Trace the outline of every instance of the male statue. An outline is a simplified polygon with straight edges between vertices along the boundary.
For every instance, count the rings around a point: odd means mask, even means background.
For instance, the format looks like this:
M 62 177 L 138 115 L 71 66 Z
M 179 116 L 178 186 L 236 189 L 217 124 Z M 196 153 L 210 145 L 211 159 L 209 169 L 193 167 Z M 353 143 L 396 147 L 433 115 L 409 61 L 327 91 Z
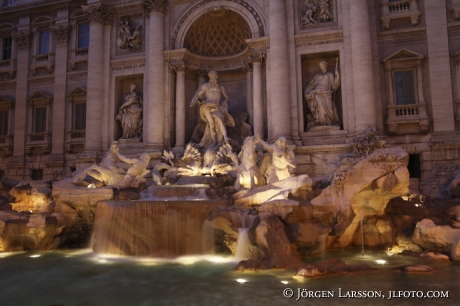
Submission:
M 199 88 L 191 101 L 190 106 L 192 107 L 196 104 L 200 104 L 200 118 L 207 124 L 202 138 L 199 144 L 200 147 L 205 147 L 211 145 L 221 144 L 228 141 L 226 126 L 235 127 L 235 120 L 228 113 L 228 97 L 223 86 L 217 85 L 217 80 L 218 76 L 216 71 L 210 71 L 208 74 L 210 80 Z M 221 102 L 222 97 L 225 99 Z
M 313 80 L 308 85 L 305 90 L 305 96 L 314 121 L 309 123 L 310 126 L 336 126 L 340 125 L 340 121 L 338 117 L 337 110 L 332 98 L 334 93 L 340 85 L 340 76 L 336 66 L 335 74 L 327 71 L 327 62 L 322 60 L 319 64 L 321 71 L 321 73 L 316 74 Z

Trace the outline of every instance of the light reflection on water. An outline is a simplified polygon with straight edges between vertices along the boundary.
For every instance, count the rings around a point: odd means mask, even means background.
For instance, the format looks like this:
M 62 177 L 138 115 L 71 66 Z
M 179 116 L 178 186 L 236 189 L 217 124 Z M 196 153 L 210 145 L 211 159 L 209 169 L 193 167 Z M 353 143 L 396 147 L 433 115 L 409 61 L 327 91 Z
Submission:
M 213 256 L 190 256 L 173 260 L 145 258 L 131 258 L 108 255 L 95 255 L 87 249 L 78 251 L 26 252 L 12 254 L 0 253 L 0 305 L 68 305 L 292 305 L 296 303 L 313 305 L 417 305 L 424 303 L 431 305 L 457 305 L 460 294 L 458 279 L 460 275 L 460 263 L 431 263 L 415 258 L 397 255 L 389 256 L 382 251 L 368 252 L 362 257 L 359 250 L 328 251 L 325 258 L 340 257 L 348 264 L 367 264 L 378 269 L 376 273 L 328 276 L 321 278 L 297 280 L 293 278 L 293 271 L 276 270 L 247 273 L 232 271 L 236 264 L 233 259 Z M 334 291 L 337 297 L 339 287 L 344 292 L 348 290 L 378 290 L 387 295 L 389 290 L 449 290 L 449 299 L 395 299 L 389 300 L 340 298 L 302 299 L 296 302 L 298 289 Z M 390 269 L 394 267 L 407 264 L 428 264 L 436 269 L 435 273 L 421 274 L 407 274 Z M 288 299 L 283 297 L 284 288 L 293 288 L 294 298 Z M 321 260 L 320 256 L 306 258 L 307 263 Z M 377 264 L 375 260 L 386 260 L 386 265 Z M 32 259 L 30 255 L 42 255 Z

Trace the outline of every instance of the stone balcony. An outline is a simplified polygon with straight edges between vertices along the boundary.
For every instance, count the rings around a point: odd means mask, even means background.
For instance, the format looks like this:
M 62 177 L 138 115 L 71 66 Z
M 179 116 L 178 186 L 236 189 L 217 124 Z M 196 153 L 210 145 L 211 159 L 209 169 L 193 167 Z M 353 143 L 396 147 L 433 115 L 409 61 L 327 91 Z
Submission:
M 51 132 L 42 132 L 40 133 L 31 133 L 26 135 L 26 141 L 25 148 L 26 154 L 30 155 L 43 154 L 47 154 L 51 152 Z
M 76 64 L 79 62 L 87 62 L 88 56 L 88 48 L 79 48 L 71 51 L 71 59 L 69 60 L 71 69 L 74 70 L 76 69 Z
M 0 135 L 0 156 L 8 156 L 12 155 L 13 151 L 13 135 Z
M 409 105 L 391 105 L 387 106 L 387 119 L 386 123 L 388 130 L 390 134 L 403 134 L 424 133 L 428 133 L 430 129 L 430 121 L 426 109 L 426 104 L 413 104 Z
M 381 15 L 380 20 L 384 29 L 389 29 L 391 21 L 395 19 L 410 18 L 412 25 L 416 25 L 419 23 L 422 12 L 418 8 L 418 0 L 403 0 L 391 2 L 384 0 L 381 4 Z
M 34 55 L 32 58 L 32 63 L 30 67 L 31 70 L 31 74 L 35 76 L 38 68 L 46 68 L 49 74 L 53 73 L 54 69 L 54 54 L 52 53 L 48 53 L 46 54 L 42 54 Z
M 0 73 L 8 73 L 11 78 L 14 78 L 16 73 L 16 60 L 12 58 L 10 59 L 4 60 L 0 60 Z
M 65 144 L 65 148 L 66 152 L 71 153 L 77 153 L 82 151 L 84 147 L 85 143 L 86 130 L 69 130 L 71 131 L 67 131 Z

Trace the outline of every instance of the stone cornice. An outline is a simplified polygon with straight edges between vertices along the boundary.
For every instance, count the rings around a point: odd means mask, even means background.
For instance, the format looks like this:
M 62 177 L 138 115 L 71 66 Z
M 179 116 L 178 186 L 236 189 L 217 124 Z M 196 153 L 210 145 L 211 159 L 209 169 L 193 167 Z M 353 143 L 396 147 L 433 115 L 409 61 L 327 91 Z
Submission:
M 53 13 L 58 10 L 67 8 L 71 5 L 71 0 L 64 0 L 58 1 L 44 0 L 44 1 L 28 3 L 24 4 L 16 5 L 0 8 L 0 19 L 4 20 L 17 18 L 21 16 L 34 15 L 40 14 Z
M 165 62 L 169 63 L 172 65 L 178 62 L 184 61 L 186 64 L 186 69 L 194 71 L 195 70 L 203 70 L 207 71 L 211 70 L 222 71 L 240 69 L 250 63 L 250 57 L 251 51 L 248 47 L 246 50 L 236 55 L 216 58 L 214 57 L 210 57 L 200 56 L 192 53 L 186 49 L 168 50 L 164 52 Z
M 90 18 L 90 22 L 95 22 L 107 25 L 111 23 L 113 18 L 113 8 L 106 5 L 101 2 L 98 2 L 100 3 L 89 5 L 82 5 L 82 9 L 84 12 L 89 14 Z
M 456 21 L 458 22 L 455 22 L 449 23 L 447 27 L 448 27 L 448 32 L 455 32 L 460 31 L 460 22 Z
M 316 45 L 320 45 L 332 43 L 339 43 L 343 42 L 343 30 L 333 31 L 315 33 L 311 33 L 301 34 L 295 35 L 295 41 L 296 47 L 300 47 Z
M 112 70 L 119 70 L 116 68 L 122 69 L 122 68 L 126 69 L 131 68 L 136 68 L 145 66 L 145 57 L 141 56 L 139 57 L 134 57 L 115 59 L 110 61 L 111 66 Z
M 167 1 L 165 0 L 146 0 L 144 3 L 144 7 L 147 12 L 147 13 L 156 12 L 166 14 L 167 5 Z
M 412 37 L 422 37 L 422 36 L 426 37 L 426 28 L 424 27 L 415 27 L 417 28 L 412 28 L 401 30 L 388 31 L 380 32 L 378 35 L 378 40 L 380 41 L 385 40 L 400 39 Z

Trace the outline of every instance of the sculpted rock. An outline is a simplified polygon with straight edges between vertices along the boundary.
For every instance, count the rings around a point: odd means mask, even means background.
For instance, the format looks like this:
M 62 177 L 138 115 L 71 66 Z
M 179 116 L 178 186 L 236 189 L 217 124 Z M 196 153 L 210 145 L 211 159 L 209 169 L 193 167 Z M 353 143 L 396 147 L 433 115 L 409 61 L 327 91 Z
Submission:
M 312 190 L 313 180 L 306 175 L 299 175 L 301 176 L 291 177 L 282 181 L 272 184 L 255 188 L 251 190 L 242 190 L 234 194 L 233 198 L 236 206 L 249 206 L 260 205 L 267 202 L 277 200 L 283 200 L 288 199 L 289 193 L 297 195 L 302 199 L 307 196 L 307 193 Z
M 9 194 L 15 198 L 15 201 L 11 205 L 13 210 L 18 211 L 48 212 L 52 209 L 50 206 L 52 202 L 51 195 L 51 189 L 48 183 L 37 183 L 33 182 L 28 184 L 20 183 L 10 190 Z
M 459 247 L 460 233 L 460 229 L 454 229 L 447 225 L 443 226 L 436 226 L 432 220 L 428 219 L 424 219 L 417 223 L 412 239 L 414 242 L 423 248 L 433 250 L 444 252 L 451 254 L 452 260 L 460 260 L 458 251 Z
M 271 213 L 264 212 L 259 214 L 260 218 L 260 222 L 255 230 L 255 242 L 261 251 L 263 255 L 262 263 L 266 266 L 272 268 L 277 268 L 300 267 L 304 265 L 304 263 L 301 259 L 294 245 L 288 240 L 284 231 L 284 226 L 280 219 Z
M 429 253 L 424 253 L 420 255 L 420 258 L 425 259 L 427 259 L 433 261 L 442 261 L 449 262 L 450 260 L 448 256 L 443 254 L 431 252 L 427 252 Z
M 405 265 L 407 266 L 402 266 L 394 268 L 392 269 L 395 270 L 400 270 L 406 272 L 432 272 L 434 269 L 432 267 L 425 265 Z
M 353 166 L 335 173 L 333 181 L 331 185 L 323 190 L 321 194 L 310 202 L 314 207 L 319 206 L 328 206 L 332 207 L 337 218 L 337 223 L 334 227 L 334 234 L 339 236 L 333 246 L 341 248 L 348 246 L 352 243 L 353 236 L 360 224 L 360 213 L 364 219 L 371 216 L 383 215 L 389 200 L 393 198 L 405 195 L 409 192 L 409 174 L 407 169 L 408 159 L 408 154 L 401 148 L 395 147 L 377 150 L 373 153 Z

